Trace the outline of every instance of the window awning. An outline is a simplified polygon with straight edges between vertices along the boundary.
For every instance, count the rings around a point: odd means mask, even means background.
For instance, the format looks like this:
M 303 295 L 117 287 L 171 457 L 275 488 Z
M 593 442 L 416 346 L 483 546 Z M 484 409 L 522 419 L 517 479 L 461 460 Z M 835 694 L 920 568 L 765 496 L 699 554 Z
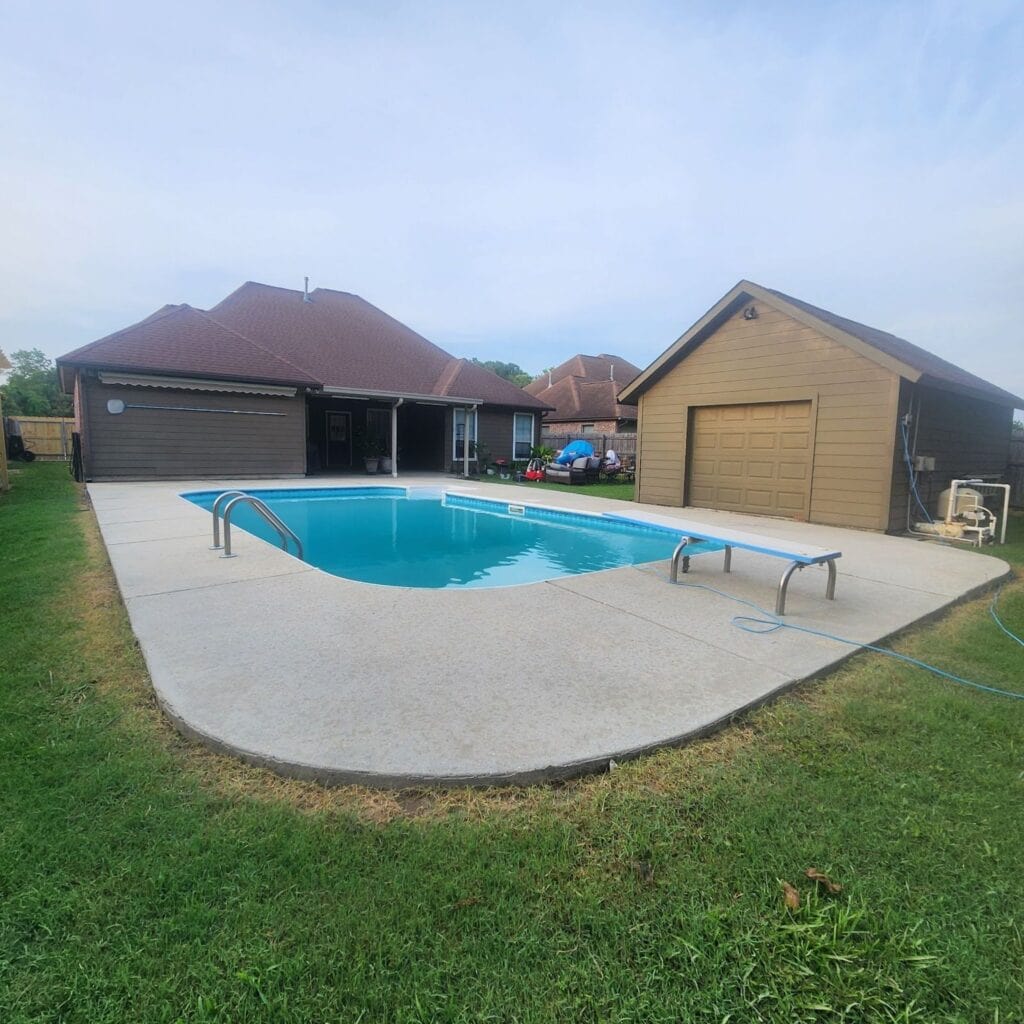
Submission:
M 207 378 L 175 377 L 158 375 L 101 371 L 98 375 L 101 382 L 105 384 L 189 390 L 194 391 L 257 395 L 279 397 L 295 397 L 298 388 L 288 386 L 212 380 Z

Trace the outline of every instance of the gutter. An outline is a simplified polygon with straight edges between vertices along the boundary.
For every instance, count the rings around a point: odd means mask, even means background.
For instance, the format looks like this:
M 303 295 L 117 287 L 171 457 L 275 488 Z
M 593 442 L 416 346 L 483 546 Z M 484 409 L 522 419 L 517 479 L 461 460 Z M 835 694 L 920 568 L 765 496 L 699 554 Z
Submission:
M 409 393 L 391 390 L 354 388 L 337 386 L 324 386 L 319 393 L 342 397 L 348 396 L 360 398 L 378 398 L 391 400 L 400 399 L 404 401 L 411 401 L 446 406 L 474 406 L 484 404 L 483 399 L 475 398 L 448 396 L 441 396 L 430 394 Z

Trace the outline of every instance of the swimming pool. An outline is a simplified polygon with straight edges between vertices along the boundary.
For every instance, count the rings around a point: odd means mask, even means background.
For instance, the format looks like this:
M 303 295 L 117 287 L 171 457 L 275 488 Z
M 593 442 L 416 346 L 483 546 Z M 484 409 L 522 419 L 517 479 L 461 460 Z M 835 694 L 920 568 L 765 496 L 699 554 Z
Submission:
M 333 575 L 373 584 L 434 589 L 501 587 L 524 584 L 669 558 L 682 534 L 663 526 L 434 490 L 385 487 L 319 489 L 254 489 L 247 492 L 262 499 L 302 540 L 305 561 Z M 232 511 L 232 524 L 277 545 L 277 533 L 247 505 Z M 183 493 L 183 498 L 210 510 L 219 490 Z M 687 547 L 690 555 L 716 549 L 717 545 L 704 542 Z

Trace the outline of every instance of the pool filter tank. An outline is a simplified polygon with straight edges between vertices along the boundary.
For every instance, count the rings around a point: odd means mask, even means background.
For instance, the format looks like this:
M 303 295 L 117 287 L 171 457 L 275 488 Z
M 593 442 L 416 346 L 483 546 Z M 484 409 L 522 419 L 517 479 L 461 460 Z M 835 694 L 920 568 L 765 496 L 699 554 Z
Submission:
M 954 481 L 952 486 L 942 491 L 938 498 L 936 521 L 916 524 L 914 531 L 933 534 L 951 539 L 967 541 L 978 545 L 995 542 L 997 518 L 983 503 L 983 495 L 977 490 L 958 481 Z

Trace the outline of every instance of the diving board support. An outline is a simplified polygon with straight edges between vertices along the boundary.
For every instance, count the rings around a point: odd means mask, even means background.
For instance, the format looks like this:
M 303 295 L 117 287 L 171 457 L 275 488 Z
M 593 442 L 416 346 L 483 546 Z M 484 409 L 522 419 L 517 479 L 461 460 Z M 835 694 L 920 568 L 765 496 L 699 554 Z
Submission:
M 812 565 L 825 565 L 828 573 L 826 596 L 827 600 L 834 600 L 837 576 L 835 561 L 842 553 L 824 548 L 788 547 L 782 542 L 773 542 L 765 537 L 734 531 L 697 532 L 691 527 L 681 538 L 672 555 L 669 573 L 669 583 L 678 583 L 679 572 L 688 573 L 690 566 L 689 545 L 703 540 L 721 543 L 724 549 L 723 571 L 730 574 L 733 548 L 740 548 L 758 553 L 792 560 L 782 575 L 777 591 L 775 615 L 784 616 L 789 583 L 794 573 Z
M 670 568 L 669 581 L 674 584 L 678 582 L 678 577 L 680 566 L 680 561 L 682 564 L 682 571 L 685 575 L 689 570 L 690 562 L 689 556 L 684 554 L 685 549 L 690 542 L 696 538 L 684 536 L 680 541 L 673 553 Z
M 809 563 L 794 561 L 786 569 L 781 579 L 778 590 L 775 611 L 776 616 L 781 616 L 785 614 L 785 606 L 789 582 L 795 572 L 803 570 Z M 835 600 L 836 577 L 837 573 L 834 559 L 827 559 L 826 564 L 828 571 L 828 579 L 826 589 L 826 599 Z
M 678 582 L 678 576 L 680 569 L 684 574 L 689 571 L 690 563 L 690 557 L 684 553 L 689 543 L 694 542 L 699 543 L 702 538 L 694 537 L 683 537 L 673 554 L 670 571 L 670 582 L 674 583 Z M 732 545 L 724 545 L 723 572 L 731 573 Z

